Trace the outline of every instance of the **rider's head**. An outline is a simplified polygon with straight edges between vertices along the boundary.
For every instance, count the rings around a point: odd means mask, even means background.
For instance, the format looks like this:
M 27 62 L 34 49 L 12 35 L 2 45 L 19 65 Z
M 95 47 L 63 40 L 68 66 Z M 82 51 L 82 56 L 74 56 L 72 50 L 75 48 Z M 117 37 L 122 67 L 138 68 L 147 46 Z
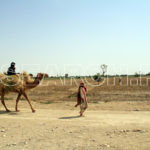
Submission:
M 11 67 L 15 67 L 15 62 L 12 62 L 11 65 Z

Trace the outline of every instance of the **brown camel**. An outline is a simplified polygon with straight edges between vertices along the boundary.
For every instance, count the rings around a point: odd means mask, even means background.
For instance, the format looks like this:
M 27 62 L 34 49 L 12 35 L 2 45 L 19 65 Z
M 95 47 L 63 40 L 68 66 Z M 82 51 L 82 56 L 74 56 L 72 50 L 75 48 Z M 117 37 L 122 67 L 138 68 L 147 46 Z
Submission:
M 5 94 L 9 94 L 7 93 L 12 92 L 18 93 L 18 96 L 16 100 L 16 106 L 15 108 L 16 112 L 19 112 L 18 107 L 18 103 L 22 95 L 25 97 L 29 104 L 31 108 L 32 112 L 36 112 L 35 111 L 26 93 L 26 90 L 29 90 L 34 88 L 38 86 L 39 85 L 41 80 L 43 79 L 44 75 L 45 74 L 39 73 L 38 73 L 36 78 L 34 79 L 36 80 L 31 80 L 30 76 L 28 74 L 24 73 L 25 74 L 17 75 L 9 76 L 2 74 L 0 74 L 0 89 L 1 101 L 7 112 L 10 112 L 10 110 L 6 107 L 4 99 Z

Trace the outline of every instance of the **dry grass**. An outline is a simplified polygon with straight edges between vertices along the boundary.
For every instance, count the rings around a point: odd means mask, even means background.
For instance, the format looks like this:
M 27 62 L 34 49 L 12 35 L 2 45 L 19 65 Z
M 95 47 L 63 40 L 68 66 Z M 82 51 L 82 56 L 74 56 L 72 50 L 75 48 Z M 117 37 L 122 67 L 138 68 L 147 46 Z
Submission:
M 106 81 L 102 86 L 92 86 L 86 83 L 88 82 L 94 85 L 98 85 L 99 83 L 92 80 L 88 78 L 88 79 L 85 83 L 88 90 L 87 97 L 90 104 L 89 110 L 90 109 L 111 110 L 150 110 L 150 85 L 144 86 L 139 86 L 141 85 L 135 86 L 131 85 L 127 86 L 123 86 L 119 84 L 119 80 L 117 79 L 116 78 L 115 85 L 116 86 L 109 85 L 108 86 Z M 46 80 L 38 87 L 29 92 L 29 96 L 32 102 L 36 102 L 41 106 L 37 106 L 42 108 L 44 107 L 49 108 L 55 105 L 55 103 L 70 104 L 70 106 L 76 103 L 76 95 L 78 87 L 77 82 L 78 84 L 82 81 L 79 78 L 75 83 L 75 80 L 72 84 L 70 79 L 66 80 L 64 85 L 61 83 L 63 82 L 58 79 L 54 80 Z M 7 96 L 7 99 L 11 99 L 15 100 L 17 95 L 12 93 Z M 130 78 L 128 82 L 133 81 L 134 81 L 139 78 Z M 109 78 L 109 83 L 113 83 L 113 78 Z M 123 85 L 127 81 L 125 77 L 123 80 Z M 144 78 L 142 84 L 146 83 Z M 51 104 L 47 107 L 46 104 Z

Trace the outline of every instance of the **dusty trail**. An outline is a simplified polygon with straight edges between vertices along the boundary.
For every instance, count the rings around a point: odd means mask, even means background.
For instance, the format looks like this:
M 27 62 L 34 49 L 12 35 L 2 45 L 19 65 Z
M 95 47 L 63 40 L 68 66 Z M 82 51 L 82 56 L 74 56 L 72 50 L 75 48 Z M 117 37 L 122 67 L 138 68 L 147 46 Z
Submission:
M 18 120 L 23 119 L 21 120 L 48 121 L 54 121 L 63 122 L 70 121 L 77 122 L 81 121 L 81 123 L 87 123 L 87 122 L 92 125 L 92 124 L 96 122 L 99 125 L 114 125 L 131 124 L 135 123 L 140 124 L 150 124 L 150 112 L 148 111 L 124 111 L 88 111 L 85 113 L 85 117 L 79 117 L 78 115 L 78 111 L 74 110 L 56 110 L 40 109 L 36 110 L 36 113 L 32 113 L 31 114 L 30 109 L 24 109 L 20 111 L 22 112 L 17 113 L 14 111 L 8 113 L 4 111 L 0 111 L 0 118 L 3 119 L 14 119 Z M 11 110 L 13 109 L 12 107 Z
M 31 113 L 29 109 L 23 109 L 18 113 L 15 112 L 7 113 L 4 111 L 0 111 L 0 150 L 34 150 L 38 150 L 42 149 L 47 150 L 81 150 L 108 150 L 149 150 L 150 144 L 150 112 L 146 111 L 140 111 L 136 112 L 132 111 L 86 111 L 86 116 L 81 118 L 77 116 L 79 111 L 73 110 L 58 110 L 38 109 L 36 113 Z

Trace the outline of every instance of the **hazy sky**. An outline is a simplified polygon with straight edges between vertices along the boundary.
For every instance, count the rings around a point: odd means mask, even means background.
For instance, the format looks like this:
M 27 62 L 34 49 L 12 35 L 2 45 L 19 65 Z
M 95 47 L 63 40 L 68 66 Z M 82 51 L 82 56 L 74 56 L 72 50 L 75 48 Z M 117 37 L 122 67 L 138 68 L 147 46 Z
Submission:
M 108 64 L 109 73 L 115 74 L 118 73 L 126 73 L 128 65 L 128 72 L 133 73 L 137 71 L 141 71 L 145 73 L 150 72 L 150 0 L 0 0 L 0 50 L 1 54 L 0 61 L 1 71 L 6 70 L 11 61 L 15 61 L 17 64 L 17 71 L 26 70 L 29 72 L 47 72 L 51 74 L 64 74 L 64 65 L 66 72 L 72 74 L 93 74 L 99 70 L 101 64 Z M 140 68 L 142 64 L 144 67 Z

